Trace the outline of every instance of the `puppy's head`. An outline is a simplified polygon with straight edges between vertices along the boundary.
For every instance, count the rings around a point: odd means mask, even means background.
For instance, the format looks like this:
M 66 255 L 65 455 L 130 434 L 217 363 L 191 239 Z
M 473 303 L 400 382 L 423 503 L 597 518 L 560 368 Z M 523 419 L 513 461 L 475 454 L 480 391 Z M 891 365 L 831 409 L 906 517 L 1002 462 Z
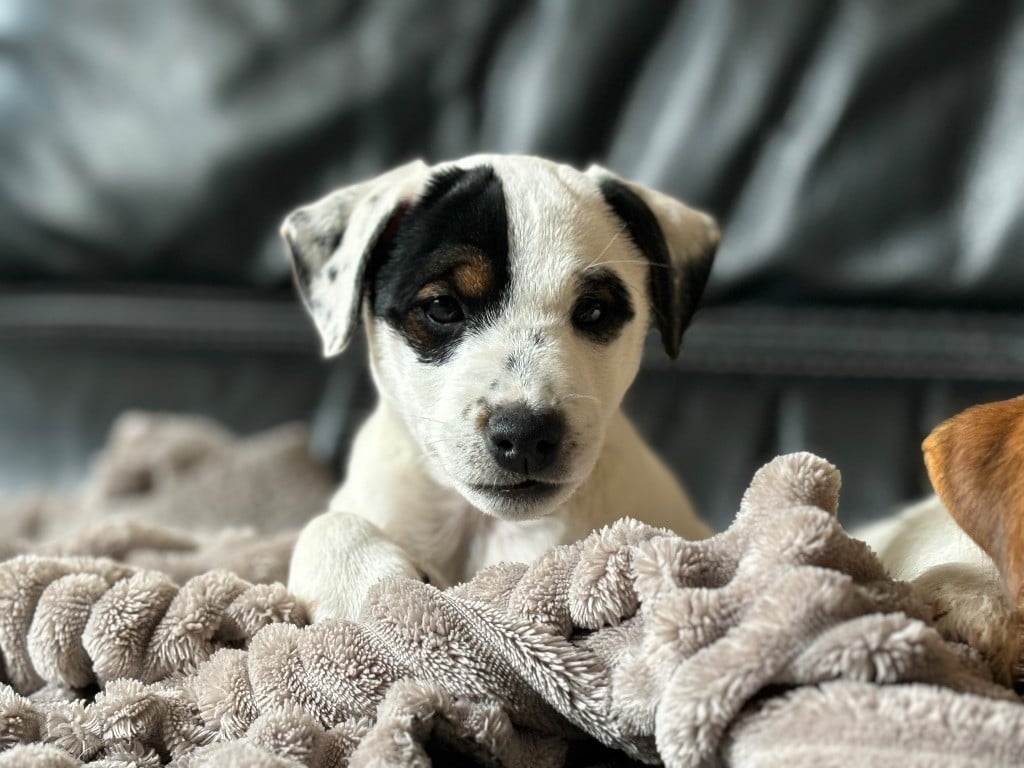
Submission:
M 596 166 L 584 172 L 533 157 L 479 156 L 431 167 L 415 162 L 371 181 L 345 188 L 290 214 L 283 226 L 299 290 L 322 335 L 326 355 L 338 354 L 350 340 L 361 309 L 366 319 L 373 374 L 382 395 L 422 449 L 429 470 L 482 510 L 505 519 L 529 519 L 552 512 L 588 477 L 601 451 L 606 430 L 639 366 L 648 325 L 657 325 L 666 351 L 674 357 L 707 279 L 719 235 L 712 219 L 658 192 L 627 182 Z

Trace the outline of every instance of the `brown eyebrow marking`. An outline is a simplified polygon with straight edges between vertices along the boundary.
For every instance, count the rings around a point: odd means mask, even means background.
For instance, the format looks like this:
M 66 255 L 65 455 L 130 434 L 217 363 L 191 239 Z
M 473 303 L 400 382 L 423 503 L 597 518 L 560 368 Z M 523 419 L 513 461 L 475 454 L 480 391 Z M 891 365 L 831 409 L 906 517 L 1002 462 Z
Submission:
M 460 294 L 472 299 L 482 299 L 491 289 L 493 275 L 490 260 L 482 253 L 474 249 L 464 251 L 464 260 L 455 266 L 451 273 L 453 284 Z
M 446 293 L 445 286 L 450 286 L 463 298 L 478 301 L 486 297 L 493 286 L 493 274 L 491 262 L 481 251 L 466 249 L 460 250 L 453 264 L 443 272 L 421 286 L 415 295 L 417 301 L 425 300 Z

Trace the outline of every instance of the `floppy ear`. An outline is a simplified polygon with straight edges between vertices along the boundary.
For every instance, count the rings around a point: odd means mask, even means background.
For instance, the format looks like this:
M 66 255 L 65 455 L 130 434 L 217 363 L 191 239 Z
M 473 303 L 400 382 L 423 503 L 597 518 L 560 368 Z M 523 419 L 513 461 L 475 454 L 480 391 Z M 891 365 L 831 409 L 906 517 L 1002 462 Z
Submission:
M 1020 604 L 1024 587 L 1024 396 L 1013 399 L 971 407 L 939 425 L 923 442 L 924 458 L 933 486 L 956 522 L 993 560 L 1015 605 Z
M 363 278 L 369 257 L 381 237 L 393 233 L 401 217 L 422 191 L 429 174 L 429 167 L 421 161 L 415 161 L 370 180 L 337 190 L 315 202 L 298 208 L 286 217 L 280 231 L 289 249 L 294 278 L 303 302 L 313 318 L 322 339 L 324 356 L 331 357 L 343 351 L 350 341 L 358 321 L 363 289 Z
M 720 237 L 719 228 L 713 218 L 657 191 L 621 178 L 595 164 L 587 170 L 587 175 L 595 180 L 609 206 L 622 219 L 633 242 L 648 259 L 651 265 L 649 282 L 653 314 L 666 352 L 673 359 L 678 356 L 682 335 L 696 310 L 708 278 Z

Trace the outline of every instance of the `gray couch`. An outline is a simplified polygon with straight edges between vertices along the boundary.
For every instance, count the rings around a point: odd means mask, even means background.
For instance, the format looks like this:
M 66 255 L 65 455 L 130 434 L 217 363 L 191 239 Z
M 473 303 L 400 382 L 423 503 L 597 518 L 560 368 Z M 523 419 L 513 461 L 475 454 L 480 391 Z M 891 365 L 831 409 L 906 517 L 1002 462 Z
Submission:
M 918 442 L 937 421 L 970 403 L 1019 393 L 1024 371 L 1024 8 L 1012 2 L 862 2 L 695 0 L 501 2 L 414 0 L 387 2 L 196 0 L 178 2 L 5 0 L 0 15 L 0 441 L 0 491 L 73 485 L 115 415 L 127 407 L 202 412 L 245 432 L 295 418 L 312 421 L 315 452 L 336 463 L 373 398 L 357 348 L 330 366 L 319 360 L 313 332 L 293 297 L 275 227 L 290 206 L 417 155 L 436 160 L 480 150 L 538 153 L 582 164 L 592 160 L 712 210 L 726 233 L 705 302 L 675 364 L 653 346 L 629 404 L 643 430 L 684 476 L 703 512 L 718 526 L 726 525 L 753 470 L 776 453 L 808 448 L 831 459 L 844 471 L 843 520 L 868 519 L 927 491 Z

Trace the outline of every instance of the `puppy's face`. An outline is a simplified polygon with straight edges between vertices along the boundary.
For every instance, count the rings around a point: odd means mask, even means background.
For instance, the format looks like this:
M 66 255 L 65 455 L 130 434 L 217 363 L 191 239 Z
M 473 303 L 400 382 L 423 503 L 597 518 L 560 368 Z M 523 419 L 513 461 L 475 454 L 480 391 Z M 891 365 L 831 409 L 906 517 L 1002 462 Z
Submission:
M 388 205 L 365 256 L 359 281 L 375 380 L 381 393 L 422 449 L 427 469 L 481 510 L 505 519 L 528 519 L 551 513 L 588 477 L 601 452 L 607 427 L 638 369 L 653 307 L 666 344 L 673 353 L 706 277 L 717 236 L 710 219 L 664 197 L 685 220 L 686 233 L 676 264 L 656 214 L 636 190 L 606 174 L 585 173 L 535 158 L 477 157 L 425 170 L 404 196 Z M 328 259 L 320 270 L 339 279 L 341 266 Z M 295 233 L 285 231 L 296 253 Z M 329 241 L 328 248 L 343 250 L 343 244 Z M 311 301 L 335 303 L 312 295 Z

